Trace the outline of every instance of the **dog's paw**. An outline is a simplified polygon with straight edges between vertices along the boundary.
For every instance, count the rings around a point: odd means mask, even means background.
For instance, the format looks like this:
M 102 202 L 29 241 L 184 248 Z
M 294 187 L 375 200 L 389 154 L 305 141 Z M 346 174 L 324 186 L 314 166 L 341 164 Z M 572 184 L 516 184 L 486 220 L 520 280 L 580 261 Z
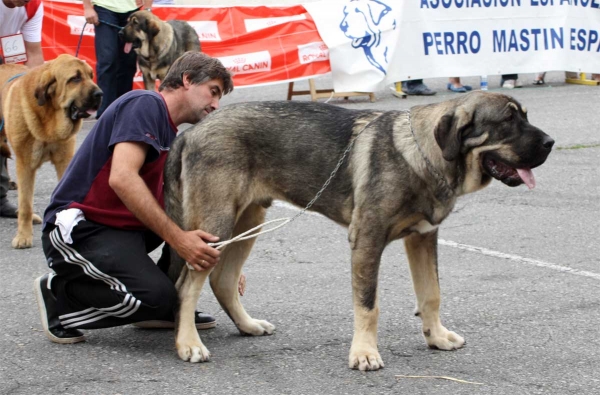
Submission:
M 40 224 L 42 223 L 42 219 L 39 215 L 35 214 L 33 214 L 32 217 L 32 223 L 35 224 Z
M 452 331 L 447 330 L 445 327 L 442 326 L 435 331 L 427 330 L 423 332 L 428 346 L 433 349 L 446 350 L 453 350 L 458 349 L 464 346 L 465 342 L 464 338 Z
M 373 371 L 378 370 L 384 367 L 383 361 L 377 349 L 365 345 L 361 346 L 352 346 L 349 357 L 349 368 L 353 369 L 357 369 L 363 371 Z
M 33 245 L 33 237 L 31 236 L 25 237 L 27 236 L 20 235 L 18 233 L 12 241 L 12 247 L 16 249 L 20 249 L 31 248 Z
M 188 361 L 193 363 L 204 362 L 209 361 L 210 357 L 210 353 L 208 349 L 201 343 L 197 344 L 191 345 L 183 345 L 177 344 L 176 348 L 179 356 L 183 361 Z
M 252 319 L 239 325 L 238 328 L 241 333 L 245 335 L 257 336 L 270 335 L 274 332 L 275 326 L 267 321 L 263 320 Z

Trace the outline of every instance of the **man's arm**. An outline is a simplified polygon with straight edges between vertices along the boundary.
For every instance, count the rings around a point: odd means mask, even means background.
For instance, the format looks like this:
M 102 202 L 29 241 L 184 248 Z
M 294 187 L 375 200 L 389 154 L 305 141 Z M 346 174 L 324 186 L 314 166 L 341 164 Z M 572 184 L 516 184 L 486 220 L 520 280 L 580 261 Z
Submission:
M 138 8 L 142 7 L 142 9 L 149 9 L 152 7 L 153 1 L 154 0 L 136 0 L 136 5 Z
M 180 228 L 170 219 L 152 194 L 139 174 L 140 170 L 144 163 L 149 146 L 144 143 L 134 142 L 123 142 L 115 145 L 113 154 L 109 184 L 130 211 L 143 223 L 177 251 L 178 255 L 194 266 L 196 270 L 208 269 L 217 263 L 220 252 L 206 244 L 203 239 L 214 242 L 219 238 L 200 230 L 185 231 Z
M 27 61 L 25 64 L 29 67 L 33 67 L 38 66 L 44 63 L 43 53 L 42 51 L 41 42 L 30 42 L 26 41 L 24 42 L 27 55 Z

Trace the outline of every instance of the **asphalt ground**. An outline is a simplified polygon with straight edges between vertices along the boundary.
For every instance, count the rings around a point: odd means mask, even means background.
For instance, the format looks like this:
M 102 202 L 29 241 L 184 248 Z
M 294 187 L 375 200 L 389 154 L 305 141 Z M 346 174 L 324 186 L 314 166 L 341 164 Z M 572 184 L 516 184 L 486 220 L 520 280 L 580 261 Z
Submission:
M 522 75 L 525 88 L 508 91 L 529 109 L 529 120 L 556 139 L 556 148 L 544 165 L 535 170 L 538 186 L 530 191 L 524 186 L 510 188 L 496 181 L 483 191 L 459 199 L 454 212 L 440 227 L 439 263 L 443 325 L 466 337 L 466 347 L 453 352 L 428 350 L 420 332 L 420 320 L 413 316 L 414 295 L 402 242 L 392 243 L 384 253 L 380 276 L 379 349 L 386 367 L 373 373 L 350 370 L 347 363 L 353 328 L 349 255 L 346 230 L 321 216 L 308 213 L 286 227 L 260 238 L 244 269 L 249 282 L 243 304 L 253 317 L 268 320 L 278 327 L 272 337 L 241 337 L 206 286 L 198 307 L 217 316 L 218 327 L 200 333 L 213 358 L 209 363 L 191 364 L 177 359 L 171 330 L 143 330 L 128 326 L 86 332 L 87 342 L 73 345 L 54 345 L 43 335 L 32 287 L 33 279 L 47 271 L 40 242 L 40 226 L 35 227 L 34 248 L 14 251 L 9 245 L 16 231 L 16 220 L 0 218 L 0 349 L 0 393 L 9 394 L 393 394 L 600 394 L 600 249 L 598 242 L 600 219 L 600 110 L 600 87 L 564 84 L 564 73 L 553 72 L 548 74 L 546 87 L 528 86 L 533 74 Z M 450 99 L 457 95 L 446 90 L 446 79 L 432 79 L 425 82 L 440 93 L 432 97 L 395 98 L 388 89 L 377 93 L 377 101 L 371 104 L 366 97 L 332 99 L 330 103 L 350 108 L 405 109 L 413 105 Z M 287 83 L 268 87 L 238 89 L 222 100 L 222 105 L 243 101 L 286 99 Z M 53 167 L 46 163 L 36 175 L 35 212 L 42 213 L 57 182 Z M 292 216 L 297 210 L 278 203 L 269 212 L 269 219 Z M 464 380 L 470 383 L 434 378 L 410 378 L 401 376 L 442 376 Z M 88 120 L 78 138 L 81 143 L 94 123 Z M 318 88 L 329 88 L 332 82 L 326 76 L 317 80 Z M 490 76 L 490 91 L 498 91 L 498 77 Z M 478 78 L 464 78 L 463 82 L 478 85 Z M 308 96 L 297 96 L 293 100 L 309 100 Z M 16 202 L 16 192 L 11 191 L 9 197 Z M 9 163 L 10 170 L 14 177 L 14 162 Z

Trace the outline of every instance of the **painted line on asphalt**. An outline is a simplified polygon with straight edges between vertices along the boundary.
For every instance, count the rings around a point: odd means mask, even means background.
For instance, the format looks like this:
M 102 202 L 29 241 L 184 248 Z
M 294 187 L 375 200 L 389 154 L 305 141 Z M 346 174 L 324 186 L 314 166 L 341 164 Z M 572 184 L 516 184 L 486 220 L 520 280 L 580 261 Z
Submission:
M 441 239 L 437 240 L 440 245 L 452 247 L 489 256 L 511 260 L 517 262 L 545 268 L 561 272 L 600 280 L 600 274 L 596 273 L 572 268 L 551 263 L 510 254 L 500 252 L 487 249 L 482 247 L 478 247 Z
M 438 239 L 438 244 L 445 246 L 456 248 L 488 256 L 510 260 L 516 262 L 544 268 L 564 273 L 600 280 L 600 274 L 588 271 L 576 269 L 547 262 L 523 257 L 516 255 L 503 253 L 485 248 L 463 244 L 452 241 L 442 239 Z M 275 201 L 274 206 L 280 207 L 289 209 L 299 211 L 299 208 L 286 202 L 280 201 Z M 315 212 L 307 211 L 306 214 L 324 217 L 323 215 Z

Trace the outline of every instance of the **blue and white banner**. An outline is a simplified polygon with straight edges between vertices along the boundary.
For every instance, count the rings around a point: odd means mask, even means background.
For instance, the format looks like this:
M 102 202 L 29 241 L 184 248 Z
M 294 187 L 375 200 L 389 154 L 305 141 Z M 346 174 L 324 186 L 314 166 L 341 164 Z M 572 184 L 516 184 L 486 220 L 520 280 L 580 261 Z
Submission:
M 373 92 L 397 81 L 424 78 L 525 73 L 559 70 L 600 73 L 600 0 L 325 0 L 303 4 L 316 23 L 319 33 L 329 48 L 334 87 L 336 91 L 352 91 Z

